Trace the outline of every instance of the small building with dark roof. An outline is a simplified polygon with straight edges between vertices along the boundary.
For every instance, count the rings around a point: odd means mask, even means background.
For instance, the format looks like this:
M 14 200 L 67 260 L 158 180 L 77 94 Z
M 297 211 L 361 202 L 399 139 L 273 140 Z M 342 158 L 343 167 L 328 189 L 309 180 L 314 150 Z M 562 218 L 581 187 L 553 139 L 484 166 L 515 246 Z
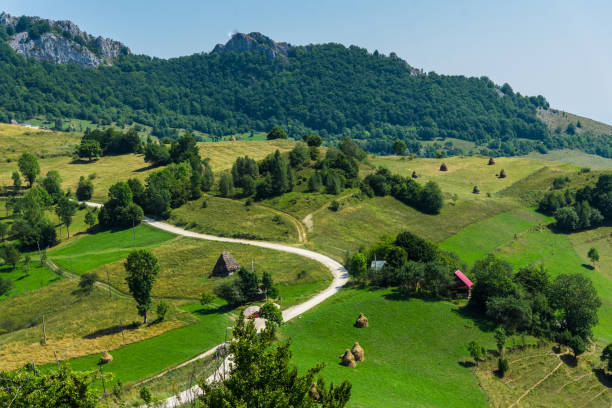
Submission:
M 224 277 L 229 276 L 233 274 L 241 268 L 237 261 L 235 260 L 229 252 L 224 251 L 220 256 L 217 261 L 213 269 L 212 274 L 214 276 Z

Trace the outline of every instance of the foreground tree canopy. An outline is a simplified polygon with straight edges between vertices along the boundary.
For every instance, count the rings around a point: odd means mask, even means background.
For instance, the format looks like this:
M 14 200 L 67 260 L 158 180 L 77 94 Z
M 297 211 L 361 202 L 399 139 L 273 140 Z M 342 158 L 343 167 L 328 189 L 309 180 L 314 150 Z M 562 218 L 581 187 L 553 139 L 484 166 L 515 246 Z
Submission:
M 345 380 L 340 386 L 331 385 L 327 388 L 324 381 L 320 376 L 316 382 L 317 396 L 311 397 L 309 391 L 323 366 L 319 365 L 308 370 L 300 376 L 295 367 L 290 366 L 291 354 L 289 341 L 273 346 L 274 328 L 269 324 L 258 336 L 252 320 L 246 321 L 242 313 L 233 331 L 234 340 L 229 344 L 229 352 L 233 357 L 233 364 L 228 378 L 221 382 L 209 384 L 203 379 L 200 384 L 205 393 L 200 399 L 203 406 L 209 408 L 274 407 L 313 408 L 317 407 L 332 408 L 343 408 L 350 400 L 351 384 Z

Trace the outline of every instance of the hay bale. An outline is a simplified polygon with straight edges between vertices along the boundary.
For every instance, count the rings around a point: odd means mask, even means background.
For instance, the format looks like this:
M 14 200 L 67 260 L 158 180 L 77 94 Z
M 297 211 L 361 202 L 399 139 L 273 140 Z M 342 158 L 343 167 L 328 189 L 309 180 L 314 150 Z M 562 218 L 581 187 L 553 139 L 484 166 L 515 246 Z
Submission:
M 357 341 L 355 342 L 351 350 L 351 352 L 353 355 L 356 361 L 364 361 L 364 351 Z
M 506 173 L 504 169 L 502 169 L 499 174 L 499 178 L 505 178 L 507 177 Z
M 346 349 L 346 350 L 343 355 L 340 356 L 341 362 L 340 364 L 347 367 L 356 367 L 355 357 L 349 349 Z
M 105 351 L 100 358 L 99 364 L 107 364 L 113 361 L 114 359 L 112 355 L 107 351 Z
M 445 163 L 441 163 L 443 164 L 440 167 L 440 171 L 447 171 L 448 169 L 447 165 Z
M 480 194 L 480 190 L 478 186 L 474 186 L 473 190 L 473 194 Z
M 316 385 L 314 382 L 308 392 L 311 399 L 317 401 L 320 399 L 320 395 L 318 392 Z
M 488 165 L 494 165 L 496 164 L 494 158 L 490 157 L 488 163 Z
M 360 314 L 354 325 L 355 327 L 360 328 L 368 328 L 369 326 L 369 322 L 367 318 L 362 314 L 364 313 L 360 313 Z
M 413 170 L 412 174 L 412 178 L 414 178 L 414 179 L 418 178 L 418 176 L 415 170 L 414 172 Z

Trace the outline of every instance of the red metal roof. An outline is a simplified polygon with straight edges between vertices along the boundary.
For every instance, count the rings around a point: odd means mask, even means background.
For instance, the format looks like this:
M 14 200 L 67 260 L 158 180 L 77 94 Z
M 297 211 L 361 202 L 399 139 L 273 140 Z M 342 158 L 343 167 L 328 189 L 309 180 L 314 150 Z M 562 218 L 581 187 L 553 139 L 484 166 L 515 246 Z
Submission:
M 460 270 L 456 270 L 455 272 L 455 276 L 461 280 L 467 287 L 467 288 L 471 288 L 473 285 L 473 284 L 468 277 L 463 274 Z

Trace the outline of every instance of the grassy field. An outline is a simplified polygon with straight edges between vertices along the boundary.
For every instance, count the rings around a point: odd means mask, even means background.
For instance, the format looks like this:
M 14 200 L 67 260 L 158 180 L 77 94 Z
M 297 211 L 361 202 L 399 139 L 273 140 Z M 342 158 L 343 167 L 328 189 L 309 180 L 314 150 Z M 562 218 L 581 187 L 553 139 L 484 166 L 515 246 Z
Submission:
M 198 305 L 187 308 L 196 322 L 187 326 L 173 330 L 149 339 L 114 349 L 109 349 L 114 361 L 104 366 L 105 373 L 111 373 L 113 377 L 110 386 L 114 385 L 119 378 L 125 385 L 147 378 L 164 370 L 185 361 L 214 346 L 221 343 L 225 340 L 226 327 L 231 326 L 232 322 L 225 308 L 213 309 L 204 309 Z M 97 353 L 71 360 L 69 364 L 72 369 L 80 371 L 91 371 L 99 369 L 97 365 L 101 354 Z M 97 390 L 101 390 L 101 384 L 98 380 L 94 385 Z M 105 386 L 109 387 L 108 381 Z
M 286 139 L 275 139 L 277 140 L 242 141 L 207 143 L 198 143 L 200 154 L 202 158 L 210 158 L 210 163 L 215 172 L 230 169 L 237 158 L 247 155 L 255 160 L 259 160 L 278 149 L 282 153 L 293 149 L 295 141 Z
M 16 168 L 16 161 L 21 154 L 26 151 L 31 153 L 40 158 L 44 158 L 60 156 L 70 156 L 80 140 L 80 136 L 68 133 L 31 129 L 16 125 L 0 124 L 0 163 L 5 163 L 10 159 Z
M 597 356 L 588 353 L 580 357 L 577 362 L 567 354 L 565 348 L 557 350 L 550 343 L 536 348 L 517 349 L 507 353 L 510 369 L 502 379 L 495 372 L 497 368 L 497 359 L 491 359 L 479 364 L 475 371 L 481 386 L 487 393 L 490 405 L 494 407 L 509 407 L 516 403 L 515 407 L 564 407 L 568 408 L 579 407 L 591 408 L 600 407 L 609 407 L 612 402 L 612 395 L 609 391 L 612 382 L 602 372 Z
M 368 245 L 384 235 L 394 235 L 404 230 L 409 230 L 435 242 L 441 241 L 460 231 L 464 227 L 478 221 L 518 207 L 516 200 L 506 198 L 473 200 L 463 199 L 447 203 L 439 215 L 427 215 L 411 208 L 391 197 L 387 196 L 363 200 L 351 199 L 345 200 L 341 209 L 336 212 L 326 209 L 315 213 L 313 217 L 314 232 L 308 237 L 313 247 L 341 260 L 346 251 L 355 251 L 362 245 Z
M 493 348 L 492 335 L 462 316 L 457 306 L 444 302 L 430 302 L 417 299 L 403 300 L 389 290 L 370 291 L 364 290 L 344 290 L 333 298 L 281 327 L 282 338 L 291 338 L 294 363 L 302 370 L 324 362 L 326 366 L 322 373 L 328 383 L 332 381 L 336 384 L 347 378 L 353 385 L 349 407 L 487 407 L 486 399 L 469 368 L 464 367 L 461 363 L 469 359 L 466 349 L 466 343 L 474 339 L 489 348 Z M 358 364 L 356 368 L 347 368 L 339 365 L 339 356 L 356 341 L 360 342 L 365 352 L 365 361 Z M 370 325 L 369 329 L 356 329 L 352 325 L 361 311 L 368 317 Z
M 285 217 L 256 204 L 247 206 L 241 201 L 207 195 L 197 200 L 189 202 L 181 207 L 172 211 L 169 222 L 173 224 L 196 232 L 229 237 L 237 237 L 273 241 L 283 241 L 298 242 L 298 232 L 289 220 Z M 205 200 L 206 208 L 202 205 Z
M 463 229 L 458 233 L 452 236 L 440 243 L 440 248 L 444 250 L 454 252 L 460 255 L 463 261 L 471 265 L 477 260 L 482 258 L 488 254 L 494 252 L 497 248 L 513 239 L 519 234 L 524 232 L 535 226 L 549 223 L 552 221 L 551 217 L 546 217 L 532 210 L 520 209 L 504 213 L 498 215 L 470 225 Z
M 0 278 L 11 280 L 15 286 L 6 294 L 0 297 L 0 300 L 6 298 L 29 292 L 46 286 L 61 280 L 61 277 L 40 263 L 36 254 L 32 254 L 32 260 L 27 268 L 22 261 L 15 269 L 8 265 L 4 265 L 0 266 Z
M 494 194 L 529 175 L 543 167 L 559 167 L 558 163 L 514 157 L 505 157 L 495 158 L 496 164 L 491 166 L 487 165 L 489 159 L 481 156 L 458 156 L 441 159 L 421 159 L 409 160 L 405 157 L 389 156 L 380 156 L 369 160 L 373 165 L 386 167 L 393 173 L 410 176 L 415 170 L 419 177 L 418 182 L 423 184 L 431 180 L 437 181 L 444 193 L 452 195 L 457 194 L 460 198 L 485 199 L 487 193 Z M 507 177 L 501 179 L 495 176 L 504 168 Z M 448 171 L 442 173 L 439 169 L 442 163 L 447 163 Z M 478 186 L 481 192 L 480 196 L 472 193 L 474 186 Z
M 532 158 L 538 160 L 544 160 L 568 163 L 576 166 L 594 169 L 612 169 L 612 159 L 590 154 L 577 150 L 562 149 L 564 150 L 554 150 L 544 154 L 533 152 L 526 156 L 528 158 Z
M 157 297 L 190 299 L 197 300 L 204 291 L 210 291 L 223 282 L 235 277 L 223 278 L 210 276 L 217 259 L 223 251 L 229 251 L 239 264 L 250 269 L 252 260 L 255 271 L 260 275 L 264 271 L 271 272 L 274 281 L 279 287 L 280 294 L 283 298 L 283 305 L 291 305 L 304 296 L 310 297 L 314 293 L 327 287 L 331 280 L 331 273 L 320 263 L 295 255 L 247 245 L 224 243 L 187 238 L 182 238 L 153 249 L 153 253 L 159 258 L 161 271 L 153 288 L 153 295 Z M 122 291 L 127 292 L 123 262 L 119 261 L 98 269 L 99 275 L 104 276 L 109 272 L 111 285 Z M 302 271 L 307 271 L 304 277 L 297 276 Z
M 121 323 L 126 327 L 125 338 L 127 343 L 134 343 L 195 321 L 189 313 L 179 311 L 173 303 L 167 320 L 161 323 L 144 326 L 130 325 L 141 320 L 137 313 L 136 304 L 130 297 L 109 296 L 109 292 L 96 287 L 88 296 L 78 291 L 78 282 L 74 280 L 64 280 L 38 290 L 6 299 L 0 300 L 0 328 L 8 332 L 0 336 L 0 369 L 15 368 L 34 359 L 38 364 L 49 363 L 55 361 L 54 351 L 62 360 L 115 348 L 122 344 Z M 43 337 L 42 322 L 43 313 L 45 318 L 47 345 L 40 345 Z

